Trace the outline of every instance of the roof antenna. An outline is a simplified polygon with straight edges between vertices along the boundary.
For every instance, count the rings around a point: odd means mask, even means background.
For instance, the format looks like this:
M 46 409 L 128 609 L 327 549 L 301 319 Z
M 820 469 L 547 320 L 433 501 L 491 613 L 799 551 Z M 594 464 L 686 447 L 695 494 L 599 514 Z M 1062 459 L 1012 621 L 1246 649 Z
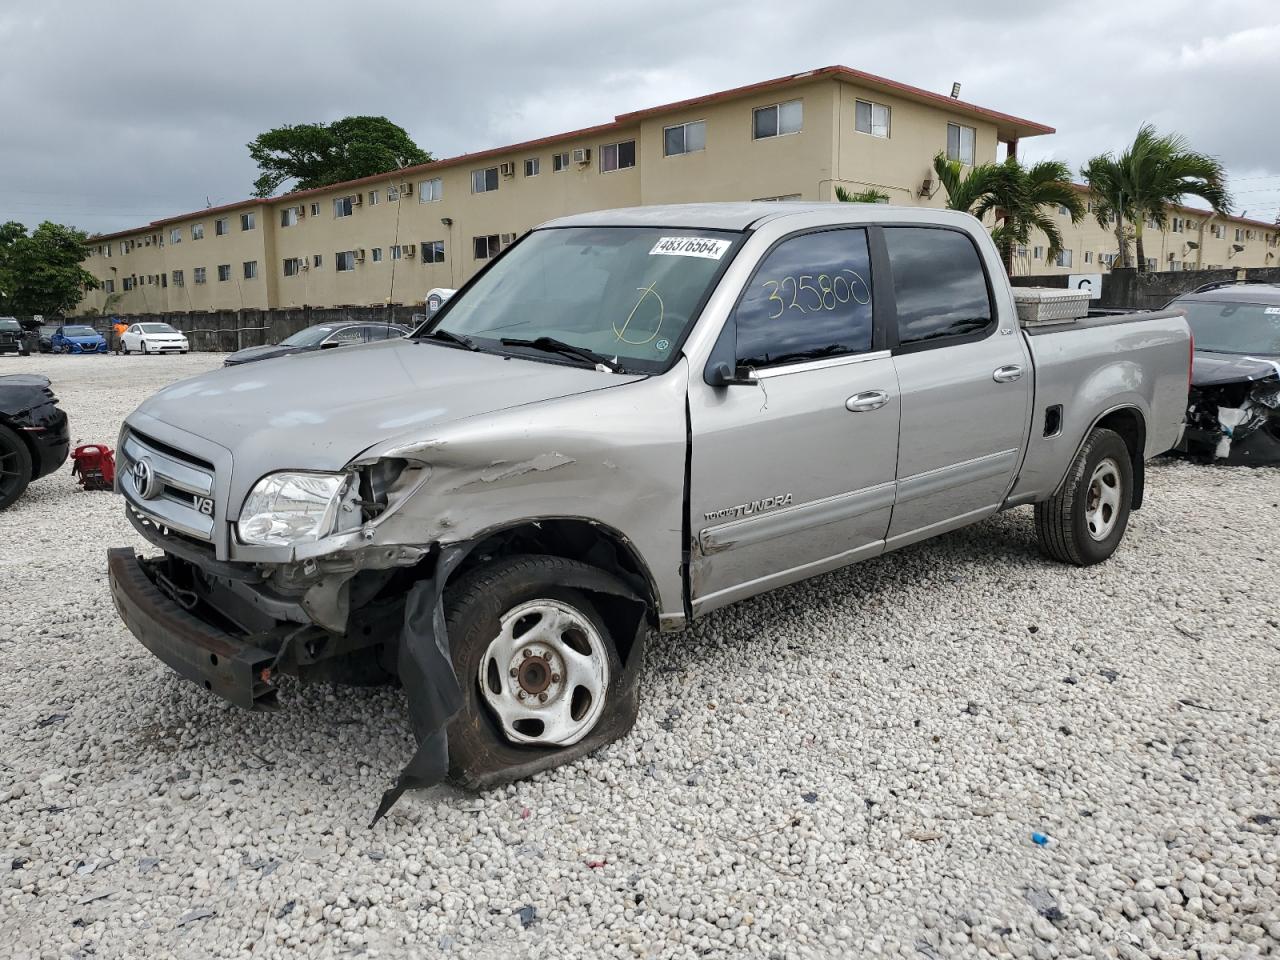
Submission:
M 961 86 L 960 82 L 953 82 L 951 89 L 950 97 L 953 99 L 958 99 L 960 94 Z

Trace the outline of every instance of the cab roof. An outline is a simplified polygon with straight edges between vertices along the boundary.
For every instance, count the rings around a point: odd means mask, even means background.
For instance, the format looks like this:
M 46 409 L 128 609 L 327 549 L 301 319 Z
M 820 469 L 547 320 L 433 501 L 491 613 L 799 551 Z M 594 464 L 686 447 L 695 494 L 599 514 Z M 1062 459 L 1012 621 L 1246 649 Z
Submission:
M 546 222 L 539 228 L 593 226 L 640 226 L 679 229 L 697 229 L 743 231 L 767 222 L 809 214 L 827 214 L 835 222 L 878 222 L 899 219 L 911 222 L 919 222 L 922 208 L 887 204 L 856 204 L 832 202 L 751 201 L 745 202 L 696 203 L 642 206 L 595 211 L 567 216 Z M 955 211 L 923 208 L 932 220 L 935 216 L 938 222 L 971 221 L 970 215 Z

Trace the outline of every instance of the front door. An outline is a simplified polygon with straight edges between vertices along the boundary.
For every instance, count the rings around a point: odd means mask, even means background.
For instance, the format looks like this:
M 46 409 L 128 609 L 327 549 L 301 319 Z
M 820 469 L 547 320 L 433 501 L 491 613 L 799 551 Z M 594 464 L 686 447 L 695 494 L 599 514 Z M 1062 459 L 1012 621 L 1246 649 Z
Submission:
M 763 259 L 729 319 L 720 343 L 731 342 L 739 383 L 711 387 L 699 375 L 690 379 L 690 412 L 693 441 L 690 487 L 691 544 L 690 583 L 696 613 L 881 552 L 892 512 L 900 405 L 893 361 L 876 326 L 867 232 L 862 228 L 839 228 L 799 234 L 781 240 Z
M 998 315 L 979 251 L 967 233 L 953 229 L 902 226 L 883 228 L 893 288 L 898 346 L 894 350 L 902 406 L 896 501 L 888 539 L 891 549 L 963 525 L 996 511 L 1004 499 L 1023 456 L 1032 402 L 1033 372 L 1015 317 Z

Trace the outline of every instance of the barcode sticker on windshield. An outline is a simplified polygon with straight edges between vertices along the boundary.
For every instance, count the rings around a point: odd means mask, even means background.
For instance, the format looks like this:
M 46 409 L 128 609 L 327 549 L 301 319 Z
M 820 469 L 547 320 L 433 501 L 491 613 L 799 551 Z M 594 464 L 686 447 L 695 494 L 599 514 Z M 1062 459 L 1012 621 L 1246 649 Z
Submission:
M 1266 315 L 1280 315 L 1280 307 L 1267 307 L 1264 311 Z
M 650 251 L 650 255 L 671 255 L 696 257 L 719 260 L 731 245 L 731 240 L 699 237 L 663 237 L 658 240 Z

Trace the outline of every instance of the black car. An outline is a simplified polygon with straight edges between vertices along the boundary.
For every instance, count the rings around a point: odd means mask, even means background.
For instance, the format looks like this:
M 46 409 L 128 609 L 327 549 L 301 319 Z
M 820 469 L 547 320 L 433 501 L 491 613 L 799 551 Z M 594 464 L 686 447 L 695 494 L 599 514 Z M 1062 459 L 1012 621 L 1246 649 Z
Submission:
M 52 336 L 58 329 L 57 325 L 40 325 L 38 328 L 38 351 L 41 353 L 53 353 L 52 340 Z
M 398 324 L 361 322 L 353 321 L 321 324 L 309 327 L 283 340 L 280 344 L 246 348 L 232 354 L 225 359 L 224 365 L 229 366 L 291 354 L 403 337 L 409 333 L 409 329 Z
M 21 325 L 16 318 L 8 317 L 0 317 L 0 355 L 11 352 L 20 355 L 25 355 L 27 351 L 24 339 L 24 333 Z
M 1194 337 L 1194 357 L 1185 432 L 1178 451 L 1228 464 L 1280 464 L 1280 284 L 1229 283 L 1207 285 L 1175 299 L 1168 306 L 1184 309 Z
M 50 388 L 50 381 L 44 376 L 23 374 L 0 376 L 0 510 L 7 508 L 23 493 L 30 482 L 50 474 L 64 463 L 69 453 L 70 440 L 67 414 L 57 406 L 57 399 Z

